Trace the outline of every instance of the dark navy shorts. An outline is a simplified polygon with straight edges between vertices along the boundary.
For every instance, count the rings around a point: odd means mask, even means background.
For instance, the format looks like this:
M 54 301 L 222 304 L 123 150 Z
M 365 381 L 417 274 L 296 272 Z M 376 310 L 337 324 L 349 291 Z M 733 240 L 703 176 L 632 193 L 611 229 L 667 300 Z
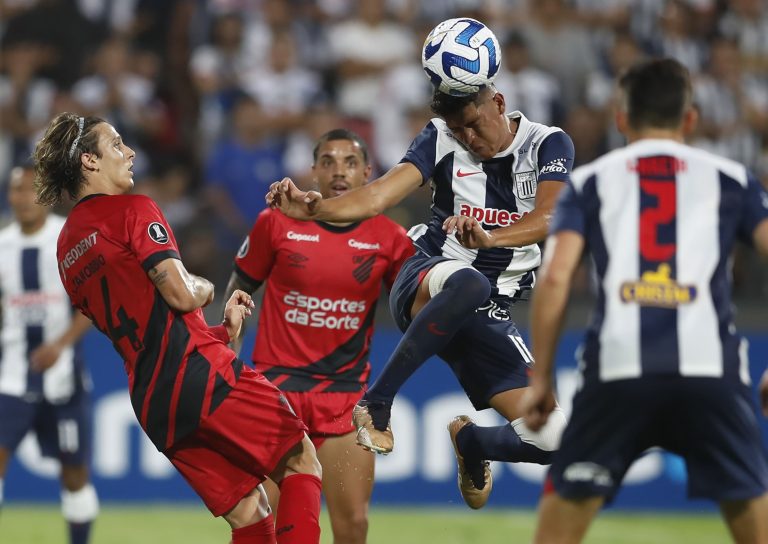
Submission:
M 740 383 L 729 383 L 717 378 L 685 378 L 677 376 L 655 376 L 587 385 L 574 397 L 572 413 L 559 450 L 554 453 L 550 474 L 551 483 L 560 496 L 570 499 L 603 496 L 608 503 L 613 499 L 628 468 L 647 448 L 660 447 L 682 456 L 686 463 L 688 475 L 688 495 L 717 501 L 744 500 L 762 495 L 768 488 L 768 458 L 762 443 L 756 411 L 749 388 Z
M 504 391 L 526 387 L 528 383 L 528 375 L 533 363 L 530 353 L 506 309 L 501 308 L 490 300 L 486 305 L 476 311 L 438 356 L 449 365 L 476 410 L 490 408 L 488 402 L 491 397 Z M 390 293 L 390 310 L 399 328 L 404 332 L 411 322 L 410 311 L 417 289 L 427 272 L 438 263 L 449 259 L 442 257 L 429 257 L 419 251 L 402 265 Z
M 92 434 L 91 405 L 89 392 L 79 388 L 71 398 L 62 404 L 53 404 L 42 399 L 33 401 L 26 400 L 22 397 L 0 394 L 0 445 L 13 453 L 28 431 L 34 431 L 43 456 L 57 459 L 64 465 L 84 465 L 89 464 Z

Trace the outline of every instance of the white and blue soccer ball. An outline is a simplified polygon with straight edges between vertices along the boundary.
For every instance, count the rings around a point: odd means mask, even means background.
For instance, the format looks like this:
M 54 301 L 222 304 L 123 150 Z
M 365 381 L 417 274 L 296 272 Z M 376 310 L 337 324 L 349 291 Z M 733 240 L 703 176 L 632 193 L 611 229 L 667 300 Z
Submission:
M 436 88 L 444 93 L 459 96 L 463 96 L 475 93 L 492 83 L 498 72 L 501 60 L 501 51 L 497 38 L 489 28 L 479 21 L 469 18 L 454 18 L 442 22 L 435 27 L 426 38 L 422 52 L 422 66 Z

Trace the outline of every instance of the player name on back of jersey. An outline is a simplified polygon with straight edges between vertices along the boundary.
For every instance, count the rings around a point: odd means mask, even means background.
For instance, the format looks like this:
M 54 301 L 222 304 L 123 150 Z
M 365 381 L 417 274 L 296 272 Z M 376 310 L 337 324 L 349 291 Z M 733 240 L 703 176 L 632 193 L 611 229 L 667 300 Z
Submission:
M 97 233 L 95 230 L 75 244 L 70 250 L 66 252 L 59 264 L 63 277 L 67 279 L 67 272 L 79 259 L 85 255 L 95 246 L 97 239 Z M 99 254 L 86 263 L 72 280 L 74 287 L 74 292 L 77 292 L 80 287 L 104 265 L 106 261 L 103 255 Z
M 286 308 L 284 314 L 286 322 L 310 327 L 340 330 L 356 330 L 360 328 L 362 317 L 367 308 L 366 300 L 358 300 L 322 298 L 304 294 L 293 289 L 282 298 Z

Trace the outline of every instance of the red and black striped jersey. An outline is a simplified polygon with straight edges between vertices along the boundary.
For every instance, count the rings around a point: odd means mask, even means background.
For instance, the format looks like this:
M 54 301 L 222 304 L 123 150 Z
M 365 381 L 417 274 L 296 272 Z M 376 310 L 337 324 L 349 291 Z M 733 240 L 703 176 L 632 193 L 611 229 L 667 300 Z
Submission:
M 228 338 L 223 327 L 208 327 L 200 309 L 184 314 L 170 308 L 146 273 L 166 258 L 180 258 L 175 238 L 162 213 L 150 198 L 140 195 L 92 195 L 81 200 L 70 213 L 58 239 L 57 257 L 60 277 L 74 305 L 92 320 L 95 326 L 110 339 L 123 360 L 128 377 L 131 402 L 141 426 L 158 449 L 164 451 L 195 429 L 200 421 L 212 413 L 227 396 L 239 376 L 241 364 L 227 345 Z
M 261 213 L 235 259 L 235 271 L 246 280 L 266 282 L 257 335 L 252 357 L 258 371 L 262 372 L 280 388 L 287 391 L 358 391 L 366 383 L 370 372 L 369 353 L 375 310 L 382 283 L 390 287 L 405 260 L 415 252 L 404 229 L 385 216 L 378 216 L 343 228 L 319 222 L 305 222 L 292 219 L 278 211 L 266 210 Z

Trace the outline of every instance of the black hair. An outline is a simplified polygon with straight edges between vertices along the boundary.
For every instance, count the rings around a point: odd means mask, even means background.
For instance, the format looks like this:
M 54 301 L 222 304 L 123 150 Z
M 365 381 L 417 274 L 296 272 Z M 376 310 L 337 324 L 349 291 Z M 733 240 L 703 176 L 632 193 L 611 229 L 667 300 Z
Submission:
M 686 107 L 690 105 L 692 92 L 689 71 L 679 62 L 670 58 L 646 60 L 631 67 L 619 78 L 619 86 L 623 93 L 630 127 L 635 130 L 646 128 L 655 128 L 670 129 L 680 126 Z
M 37 193 L 37 203 L 45 205 L 53 205 L 61 203 L 64 191 L 73 199 L 77 198 L 85 181 L 81 165 L 81 153 L 89 153 L 101 157 L 98 147 L 98 135 L 93 129 L 97 125 L 106 121 L 95 116 L 83 117 L 73 113 L 65 112 L 56 116 L 50 123 L 44 135 L 37 143 L 31 158 L 34 164 L 35 174 L 35 185 Z
M 484 91 L 491 87 L 483 87 L 480 91 L 470 94 L 461 96 L 451 95 L 443 92 L 436 88 L 433 93 L 432 100 L 430 106 L 431 110 L 440 117 L 445 118 L 451 116 L 460 114 L 464 108 L 471 104 L 479 105 Z
M 356 133 L 350 130 L 342 128 L 337 128 L 329 131 L 324 134 L 317 140 L 313 150 L 313 162 L 317 161 L 320 146 L 326 142 L 338 140 L 347 140 L 352 141 L 358 144 L 361 150 L 365 163 L 369 165 L 369 151 L 366 142 Z

